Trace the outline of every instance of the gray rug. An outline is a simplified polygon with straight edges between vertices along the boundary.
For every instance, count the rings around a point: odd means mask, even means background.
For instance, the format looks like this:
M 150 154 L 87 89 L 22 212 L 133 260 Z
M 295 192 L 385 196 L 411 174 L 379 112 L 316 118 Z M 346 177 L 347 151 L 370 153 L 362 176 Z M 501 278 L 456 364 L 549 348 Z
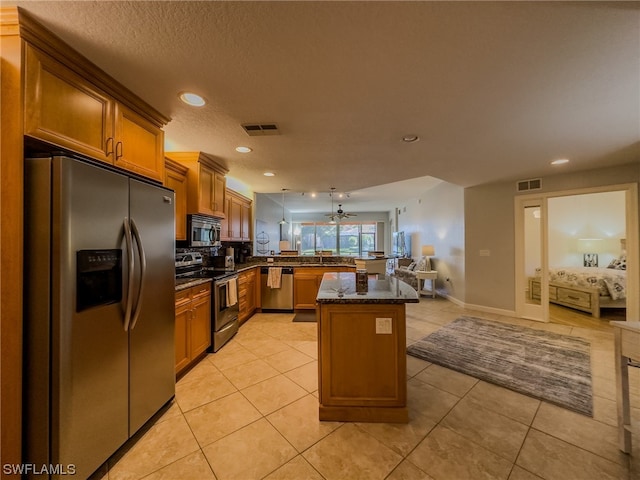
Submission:
M 593 417 L 590 359 L 590 343 L 583 339 L 471 317 L 462 317 L 408 347 L 406 353 L 422 359 L 560 406 Z

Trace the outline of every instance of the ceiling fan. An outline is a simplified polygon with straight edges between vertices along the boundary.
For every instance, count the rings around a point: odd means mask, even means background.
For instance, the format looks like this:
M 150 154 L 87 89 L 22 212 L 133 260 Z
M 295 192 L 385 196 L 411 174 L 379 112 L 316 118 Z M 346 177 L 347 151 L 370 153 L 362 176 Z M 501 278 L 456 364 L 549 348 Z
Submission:
M 333 198 L 335 191 L 335 187 L 331 187 L 331 190 L 330 194 L 332 206 L 331 213 L 324 215 L 329 217 L 331 222 L 334 223 L 337 219 L 338 221 L 347 218 L 354 216 L 358 216 L 356 214 L 344 212 L 342 208 L 342 204 L 339 204 L 336 212 L 334 214 L 334 203 Z

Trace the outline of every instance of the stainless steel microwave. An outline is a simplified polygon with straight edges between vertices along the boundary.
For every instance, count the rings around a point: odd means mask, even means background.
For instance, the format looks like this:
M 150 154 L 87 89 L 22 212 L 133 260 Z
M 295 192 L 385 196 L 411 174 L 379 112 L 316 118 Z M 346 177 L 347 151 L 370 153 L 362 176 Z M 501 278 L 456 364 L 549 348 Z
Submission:
M 196 247 L 213 247 L 221 245 L 221 225 L 219 220 L 214 218 L 198 215 L 188 215 L 187 219 L 188 235 L 188 240 L 189 246 Z

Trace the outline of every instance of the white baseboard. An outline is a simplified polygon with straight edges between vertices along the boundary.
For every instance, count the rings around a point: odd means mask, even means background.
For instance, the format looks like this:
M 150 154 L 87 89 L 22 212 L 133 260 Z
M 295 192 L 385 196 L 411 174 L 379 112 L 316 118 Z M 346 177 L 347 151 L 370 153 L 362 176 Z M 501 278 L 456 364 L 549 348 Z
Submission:
M 442 292 L 438 292 L 438 296 L 440 296 L 463 308 L 485 312 L 500 315 L 507 316 L 516 317 L 516 313 L 515 310 L 510 310 L 491 307 L 481 305 L 471 304 L 466 303 L 456 298 Z

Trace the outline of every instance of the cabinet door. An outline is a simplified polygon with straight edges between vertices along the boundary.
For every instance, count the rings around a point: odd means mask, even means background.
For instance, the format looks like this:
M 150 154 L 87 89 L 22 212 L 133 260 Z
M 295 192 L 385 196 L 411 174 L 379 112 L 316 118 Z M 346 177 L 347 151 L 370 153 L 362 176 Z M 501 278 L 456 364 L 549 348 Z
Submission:
M 294 309 L 315 309 L 315 305 L 318 291 L 318 276 L 312 273 L 310 274 L 305 273 L 301 274 L 294 274 Z
M 164 181 L 164 154 L 163 150 L 164 132 L 160 128 L 128 108 L 120 104 L 116 104 L 116 124 L 115 165 L 146 177 L 161 181 Z
M 186 176 L 170 168 L 165 168 L 165 178 L 164 185 L 175 191 L 175 234 L 176 240 L 186 240 L 186 226 L 187 204 L 187 180 Z
M 175 320 L 175 372 L 177 374 L 189 365 L 190 359 L 189 349 L 190 350 L 188 330 L 191 316 L 191 301 L 187 298 L 186 302 L 176 303 Z
M 229 201 L 229 215 L 228 222 L 229 226 L 230 236 L 232 240 L 241 240 L 241 226 L 242 204 L 238 198 L 231 197 Z
M 243 202 L 241 206 L 241 215 L 240 234 L 241 240 L 246 241 L 251 241 L 251 203 Z
M 224 207 L 225 218 L 221 219 L 221 241 L 232 241 L 231 220 L 231 196 L 228 195 L 225 201 L 225 209 Z
M 191 349 L 190 356 L 192 360 L 207 349 L 211 344 L 211 300 L 208 293 L 206 296 L 194 297 L 191 309 L 193 315 L 191 319 L 190 330 L 190 339 Z
M 213 215 L 214 213 L 213 207 L 214 201 L 213 193 L 214 191 L 215 177 L 216 173 L 205 165 L 199 164 L 198 188 L 199 192 L 198 197 L 198 213 Z
M 240 306 L 240 311 L 239 318 L 240 322 L 243 322 L 250 318 L 255 311 L 256 307 L 256 269 L 251 269 L 253 270 L 246 271 L 240 274 L 239 286 Z
M 25 49 L 26 60 L 25 75 L 25 134 L 78 152 L 109 163 L 113 163 L 114 139 L 113 113 L 115 101 L 69 69 L 38 50 L 27 45 Z
M 225 206 L 226 192 L 226 179 L 224 175 L 220 173 L 214 171 L 213 184 L 213 191 L 212 196 L 213 202 L 212 207 L 214 216 L 221 217 L 225 216 L 224 210 Z

